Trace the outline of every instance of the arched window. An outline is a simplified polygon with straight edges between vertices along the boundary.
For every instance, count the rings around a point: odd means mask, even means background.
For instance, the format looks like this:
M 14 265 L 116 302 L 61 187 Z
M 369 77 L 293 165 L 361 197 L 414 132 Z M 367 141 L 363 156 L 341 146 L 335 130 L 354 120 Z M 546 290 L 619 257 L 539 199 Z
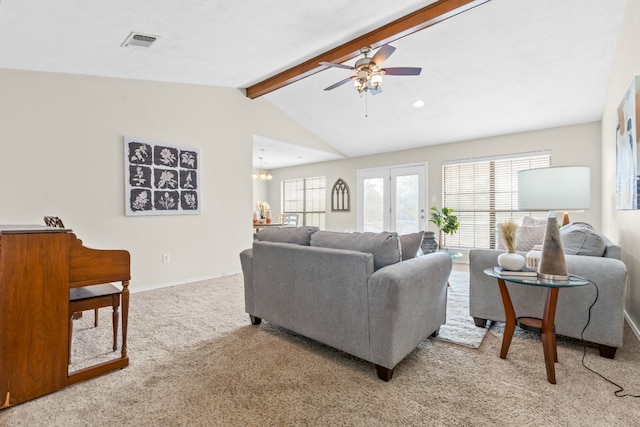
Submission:
M 350 200 L 349 187 L 343 180 L 339 178 L 334 185 L 332 191 L 332 211 L 350 211 Z

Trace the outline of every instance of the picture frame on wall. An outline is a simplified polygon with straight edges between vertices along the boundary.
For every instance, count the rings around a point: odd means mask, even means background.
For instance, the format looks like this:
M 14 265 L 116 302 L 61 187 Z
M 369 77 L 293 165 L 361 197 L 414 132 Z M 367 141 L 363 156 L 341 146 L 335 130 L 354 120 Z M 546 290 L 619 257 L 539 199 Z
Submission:
M 151 140 L 125 136 L 124 141 L 125 213 L 128 216 L 159 215 L 196 215 L 201 213 L 200 182 L 200 154 L 197 148 L 179 146 Z
M 640 121 L 640 76 L 636 76 L 632 82 L 617 110 L 616 133 L 616 208 L 621 210 L 640 209 L 640 178 L 638 168 L 638 136 L 640 132 L 638 128 Z

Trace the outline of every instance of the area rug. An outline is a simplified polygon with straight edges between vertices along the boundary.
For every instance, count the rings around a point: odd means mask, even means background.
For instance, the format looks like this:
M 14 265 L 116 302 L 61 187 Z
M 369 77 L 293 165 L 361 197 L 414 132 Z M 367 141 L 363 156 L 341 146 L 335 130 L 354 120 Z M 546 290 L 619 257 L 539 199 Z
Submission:
M 471 316 L 469 314 L 469 275 L 468 271 L 458 271 L 454 270 L 451 274 L 449 281 L 450 286 L 448 292 L 446 324 L 441 327 L 439 334 L 436 339 L 472 348 L 479 348 L 483 341 L 489 329 L 476 327 Z

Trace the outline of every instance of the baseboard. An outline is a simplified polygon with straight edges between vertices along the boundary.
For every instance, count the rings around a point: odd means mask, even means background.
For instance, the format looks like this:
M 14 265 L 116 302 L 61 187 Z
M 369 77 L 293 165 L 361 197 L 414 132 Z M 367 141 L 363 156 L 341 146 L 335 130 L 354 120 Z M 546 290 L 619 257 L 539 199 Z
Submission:
M 639 342 L 640 340 L 640 329 L 637 324 L 634 323 L 627 314 L 625 310 L 624 315 L 626 320 L 631 329 L 638 340 Z
M 232 271 L 234 272 L 229 272 L 208 276 L 197 277 L 184 279 L 179 281 L 156 284 L 142 288 L 138 289 L 130 289 L 131 293 L 135 293 L 159 289 L 172 286 L 176 286 L 191 283 L 223 277 L 243 273 L 240 271 Z

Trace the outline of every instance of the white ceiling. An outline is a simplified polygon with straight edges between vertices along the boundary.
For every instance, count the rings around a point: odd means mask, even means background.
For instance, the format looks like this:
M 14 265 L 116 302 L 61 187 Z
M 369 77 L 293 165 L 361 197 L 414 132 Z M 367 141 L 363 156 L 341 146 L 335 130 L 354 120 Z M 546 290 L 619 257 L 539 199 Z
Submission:
M 419 77 L 385 76 L 382 95 L 361 97 L 349 83 L 327 93 L 322 89 L 350 75 L 349 70 L 332 68 L 263 96 L 341 153 L 349 157 L 600 120 L 626 0 L 492 0 L 487 3 L 391 44 L 398 49 L 383 65 L 390 67 L 415 66 L 424 69 Z M 434 1 L 332 0 L 305 3 L 298 0 L 246 0 L 240 1 L 206 0 L 0 0 L 0 68 L 34 70 L 244 88 L 429 4 Z M 294 141 L 275 141 L 256 136 L 254 158 L 263 157 L 269 168 L 334 159 L 336 154 L 295 147 Z M 150 49 L 120 46 L 131 31 L 160 36 Z M 410 105 L 415 99 L 422 99 L 426 106 L 417 110 Z

